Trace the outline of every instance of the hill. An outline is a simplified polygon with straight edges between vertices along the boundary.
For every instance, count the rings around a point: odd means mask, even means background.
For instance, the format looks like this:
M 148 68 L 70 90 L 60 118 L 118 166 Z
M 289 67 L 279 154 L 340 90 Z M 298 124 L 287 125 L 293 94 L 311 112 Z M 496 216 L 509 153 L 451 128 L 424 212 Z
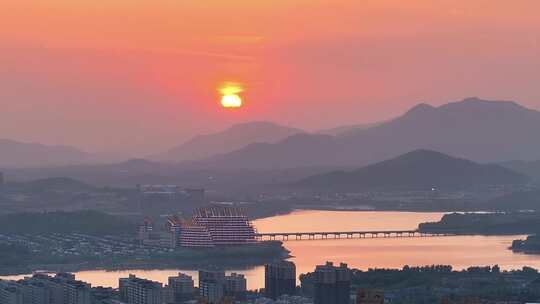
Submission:
M 342 171 L 337 171 L 309 177 L 300 181 L 295 185 L 319 189 L 329 189 L 352 190 L 375 188 L 422 189 L 438 188 L 447 189 L 465 188 L 484 185 L 503 185 L 524 183 L 529 179 L 522 175 L 496 165 L 488 164 L 479 164 L 468 160 L 456 158 L 438 152 L 427 150 L 416 150 L 395 158 L 364 167 L 360 169 L 348 172 Z
M 50 146 L 37 143 L 26 143 L 5 139 L 0 139 L 0 167 L 5 167 L 9 168 L 18 167 L 36 167 L 57 166 L 71 164 L 79 164 L 92 162 L 94 160 L 94 156 L 90 154 L 68 146 Z
M 535 161 L 512 161 L 500 163 L 501 166 L 528 176 L 534 179 L 538 183 L 540 183 L 540 160 Z
M 532 140 L 540 128 L 540 112 L 526 108 L 512 101 L 489 101 L 476 98 L 468 98 L 461 101 L 447 104 L 437 107 L 425 104 L 417 105 L 401 116 L 389 121 L 367 129 L 359 129 L 342 136 L 334 136 L 315 134 L 305 134 L 292 136 L 273 144 L 252 144 L 236 151 L 208 159 L 204 162 L 215 167 L 242 168 L 287 168 L 307 166 L 361 166 L 397 156 L 416 149 L 429 149 L 479 162 L 500 162 L 510 160 L 529 160 L 538 159 L 540 155 L 540 141 Z
M 3 225 L 0 229 L 0 233 L 11 234 L 39 234 L 62 233 L 78 233 L 94 235 L 132 234 L 136 225 L 119 217 L 96 211 L 86 210 L 85 211 L 67 212 L 29 213 L 21 213 L 5 215 L 0 216 L 0 221 Z
M 428 222 L 419 224 L 418 229 L 423 232 L 445 232 L 461 234 L 506 235 L 528 234 L 538 232 L 540 228 L 540 213 L 536 212 L 507 212 L 503 213 L 457 213 L 445 214 L 439 222 Z
M 30 193 L 55 192 L 77 192 L 95 190 L 94 187 L 74 179 L 65 177 L 53 177 L 51 178 L 47 178 L 29 181 L 28 182 L 8 183 L 7 190 L 15 191 L 14 190 Z
M 60 166 L 37 168 L 30 168 L 8 169 L 4 170 L 4 175 L 7 180 L 29 181 L 40 180 L 46 180 L 51 177 L 58 178 L 68 177 L 91 185 L 112 186 L 131 186 L 142 183 L 175 183 L 174 176 L 184 171 L 171 164 L 151 161 L 142 159 L 131 159 L 126 161 L 116 163 Z M 189 171 L 184 174 L 188 175 Z
M 528 190 L 518 191 L 501 196 L 490 200 L 484 203 L 484 207 L 481 209 L 488 210 L 499 210 L 503 211 L 516 210 L 533 210 L 540 211 L 540 190 L 534 189 L 532 190 Z
M 297 133 L 304 133 L 304 131 L 299 129 L 282 126 L 269 122 L 247 122 L 249 123 L 236 124 L 225 130 L 217 133 L 197 136 L 182 144 L 166 152 L 152 158 L 165 161 L 177 161 L 194 160 L 206 158 L 219 154 L 226 153 L 236 150 L 253 143 L 273 143 L 280 140 Z

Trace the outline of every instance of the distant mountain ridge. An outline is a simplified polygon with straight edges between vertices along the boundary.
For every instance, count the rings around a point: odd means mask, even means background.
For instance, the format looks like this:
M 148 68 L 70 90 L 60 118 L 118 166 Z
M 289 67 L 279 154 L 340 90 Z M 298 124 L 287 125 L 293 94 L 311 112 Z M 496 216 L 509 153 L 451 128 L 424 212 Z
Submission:
M 345 136 L 350 133 L 359 130 L 363 130 L 378 126 L 382 124 L 384 122 L 373 122 L 375 123 L 371 123 L 357 124 L 340 126 L 332 128 L 319 130 L 312 133 L 319 134 L 329 135 L 336 136 Z
M 312 133 L 268 122 L 252 122 L 235 125 L 223 131 L 212 134 L 196 136 L 187 142 L 168 151 L 149 158 L 156 161 L 173 162 L 190 169 L 286 169 L 304 167 L 359 167 L 394 157 L 415 149 L 429 149 L 479 162 L 493 162 L 500 163 L 512 160 L 527 161 L 540 159 L 540 141 L 535 140 L 540 129 L 540 111 L 528 109 L 512 101 L 490 101 L 477 98 L 469 98 L 437 107 L 424 103 L 416 106 L 397 118 L 370 126 L 355 125 L 323 131 L 333 135 Z M 0 139 L 0 167 L 9 168 L 68 166 L 112 162 L 102 155 L 95 155 L 67 146 L 51 146 Z M 143 164 L 139 162 L 133 166 L 132 171 L 139 165 L 162 167 L 156 164 Z
M 69 146 L 53 146 L 34 143 L 27 143 L 6 139 L 0 139 L 0 167 L 6 167 L 10 168 L 17 167 L 35 167 L 58 166 L 70 164 L 80 164 L 89 163 L 95 161 L 95 156 L 91 154 Z
M 528 176 L 532 177 L 538 183 L 540 183 L 540 159 L 535 161 L 512 161 L 500 163 L 501 166 Z
M 292 136 L 273 144 L 252 144 L 235 151 L 205 160 L 203 165 L 219 168 L 288 168 L 310 166 L 352 166 L 359 167 L 393 157 L 417 149 L 429 149 L 479 162 L 499 162 L 516 159 L 521 160 L 540 159 L 540 141 L 535 139 L 540 128 L 540 112 L 526 108 L 512 101 L 490 101 L 477 98 L 468 98 L 461 101 L 447 104 L 437 107 L 426 104 L 419 104 L 401 116 L 374 127 L 347 132 L 346 136 L 334 136 L 315 134 L 304 134 Z
M 494 164 L 479 164 L 468 160 L 452 157 L 438 152 L 427 150 L 416 150 L 394 158 L 377 163 L 352 171 L 338 171 L 312 176 L 295 183 L 295 185 L 317 189 L 326 189 L 355 190 L 373 188 L 405 188 L 412 189 L 453 188 L 473 187 L 480 185 L 500 185 L 521 184 L 528 181 L 528 177 Z
M 299 129 L 279 125 L 269 122 L 249 122 L 234 125 L 221 132 L 205 135 L 200 135 L 196 136 L 184 143 L 171 149 L 164 153 L 152 157 L 153 159 L 165 161 L 185 161 L 203 159 L 219 154 L 228 153 L 254 143 L 273 143 L 298 133 L 305 133 L 305 131 Z

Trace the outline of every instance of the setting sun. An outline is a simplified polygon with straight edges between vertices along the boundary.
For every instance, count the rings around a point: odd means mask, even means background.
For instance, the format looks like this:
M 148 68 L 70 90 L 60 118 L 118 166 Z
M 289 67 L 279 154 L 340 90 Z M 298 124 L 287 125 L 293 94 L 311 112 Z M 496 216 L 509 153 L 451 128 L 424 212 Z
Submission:
M 221 103 L 223 107 L 228 108 L 238 108 L 242 106 L 242 100 L 239 95 L 233 94 L 227 94 L 229 95 L 224 95 L 221 100 Z
M 233 82 L 225 82 L 220 86 L 219 91 L 222 96 L 221 101 L 221 105 L 225 108 L 240 108 L 243 104 L 242 99 L 239 94 L 244 91 L 243 87 L 241 84 Z

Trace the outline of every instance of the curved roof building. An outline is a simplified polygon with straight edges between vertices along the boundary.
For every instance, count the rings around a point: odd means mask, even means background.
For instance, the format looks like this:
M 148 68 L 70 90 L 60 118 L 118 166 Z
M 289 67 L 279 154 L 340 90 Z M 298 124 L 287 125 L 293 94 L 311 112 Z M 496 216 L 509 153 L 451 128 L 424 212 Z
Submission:
M 173 218 L 169 219 L 169 226 L 172 232 L 178 233 L 178 244 L 183 247 L 208 247 L 238 245 L 251 244 L 256 242 L 256 231 L 252 224 L 242 210 L 238 208 L 228 207 L 208 207 L 196 209 L 191 220 L 181 220 L 177 218 Z

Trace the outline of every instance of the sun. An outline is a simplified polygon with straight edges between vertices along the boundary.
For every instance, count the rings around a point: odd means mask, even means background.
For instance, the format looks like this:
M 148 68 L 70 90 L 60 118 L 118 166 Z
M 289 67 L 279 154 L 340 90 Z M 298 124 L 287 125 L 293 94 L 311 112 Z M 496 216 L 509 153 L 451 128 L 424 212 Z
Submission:
M 223 96 L 221 100 L 221 103 L 224 108 L 240 108 L 242 105 L 242 100 L 240 96 L 236 94 L 227 94 Z
M 231 82 L 224 82 L 218 89 L 222 96 L 221 103 L 222 107 L 230 109 L 241 108 L 243 105 L 242 99 L 240 95 L 244 90 L 243 86 L 239 83 Z

